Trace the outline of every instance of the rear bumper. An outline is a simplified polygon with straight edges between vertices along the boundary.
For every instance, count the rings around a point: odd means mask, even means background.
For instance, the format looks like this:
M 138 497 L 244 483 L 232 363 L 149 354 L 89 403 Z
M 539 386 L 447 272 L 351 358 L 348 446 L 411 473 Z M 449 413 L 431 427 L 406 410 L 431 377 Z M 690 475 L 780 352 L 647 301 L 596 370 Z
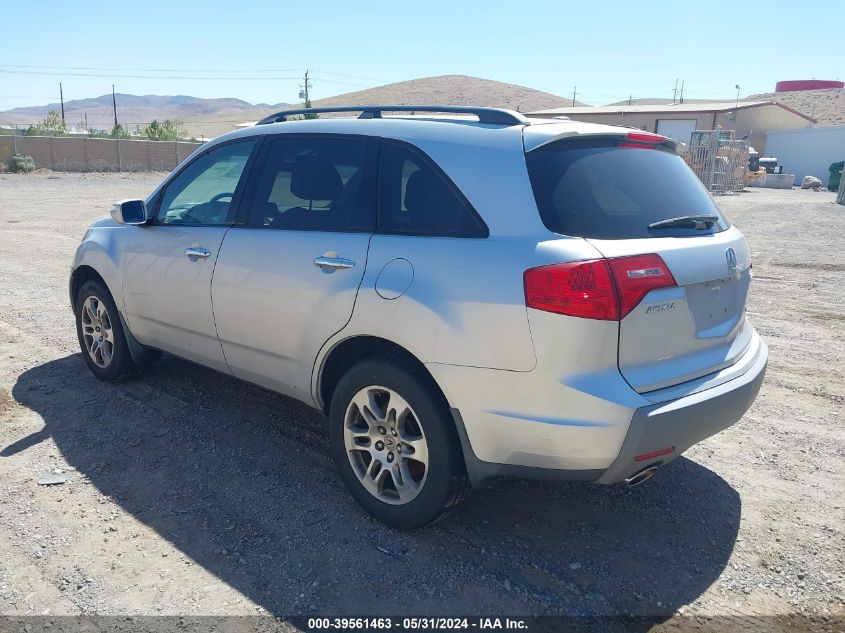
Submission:
M 768 348 L 755 333 L 755 346 L 742 361 L 747 370 L 732 379 L 704 389 L 697 383 L 698 391 L 677 398 L 675 390 L 667 390 L 656 404 L 628 389 L 638 400 L 621 420 L 619 403 L 607 410 L 619 415 L 618 422 L 597 424 L 593 426 L 571 426 L 527 423 L 509 415 L 508 434 L 480 416 L 474 416 L 475 407 L 462 407 L 460 401 L 449 401 L 458 406 L 452 410 L 461 441 L 470 480 L 475 485 L 492 478 L 509 477 L 595 482 L 605 484 L 623 481 L 643 469 L 672 461 L 691 446 L 737 422 L 754 402 L 764 378 L 768 359 Z M 473 448 L 487 446 L 491 443 L 506 452 L 505 459 L 491 459 Z M 475 384 L 475 391 L 486 400 L 503 390 L 485 389 L 483 384 Z M 674 448 L 670 453 L 637 461 L 637 457 L 667 448 Z M 593 414 L 601 411 L 600 400 L 591 399 Z M 510 380 L 523 380 L 527 376 L 510 373 Z M 556 403 L 558 413 L 564 415 L 564 403 Z M 570 403 L 577 400 L 571 391 L 566 391 Z M 618 441 L 612 449 L 613 433 L 618 433 Z M 557 456 L 560 467 L 551 458 Z M 524 446 L 532 450 L 518 450 Z
M 608 484 L 622 481 L 647 467 L 671 461 L 693 445 L 713 435 L 737 422 L 754 402 L 764 379 L 768 357 L 767 347 L 761 342 L 761 349 L 752 367 L 739 377 L 715 387 L 672 401 L 642 408 L 636 410 L 618 456 L 607 470 L 597 479 L 597 483 Z M 673 451 L 667 454 L 637 461 L 635 457 L 657 452 L 672 446 Z

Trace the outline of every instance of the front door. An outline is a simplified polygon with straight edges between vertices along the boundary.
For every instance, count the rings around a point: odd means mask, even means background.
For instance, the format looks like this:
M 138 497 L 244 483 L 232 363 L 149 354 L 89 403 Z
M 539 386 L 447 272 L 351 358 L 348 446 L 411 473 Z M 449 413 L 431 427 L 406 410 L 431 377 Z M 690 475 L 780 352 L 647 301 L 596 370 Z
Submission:
M 236 225 L 226 234 L 217 262 L 212 288 L 217 330 L 229 367 L 236 376 L 309 402 L 313 362 L 323 343 L 348 323 L 364 272 L 375 215 L 375 196 L 377 141 L 357 137 L 284 134 L 266 140 L 247 188 L 253 194 L 242 204 L 243 225 Z
M 256 143 L 255 138 L 219 145 L 196 157 L 169 182 L 159 196 L 155 219 L 150 225 L 137 228 L 126 253 L 124 267 L 124 300 L 127 320 L 132 333 L 142 343 L 224 371 L 228 371 L 216 333 L 211 298 L 211 280 L 221 243 L 234 218 L 247 162 Z

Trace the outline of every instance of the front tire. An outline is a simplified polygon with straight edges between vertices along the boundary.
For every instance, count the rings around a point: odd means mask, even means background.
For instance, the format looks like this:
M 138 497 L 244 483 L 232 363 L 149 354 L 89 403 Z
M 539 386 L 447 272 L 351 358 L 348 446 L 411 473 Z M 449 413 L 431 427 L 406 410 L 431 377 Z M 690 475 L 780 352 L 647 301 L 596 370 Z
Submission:
M 89 280 L 83 284 L 77 295 L 75 308 L 78 339 L 83 357 L 92 373 L 99 379 L 106 382 L 115 382 L 136 376 L 142 368 L 132 359 L 117 308 L 107 288 L 99 280 Z
M 340 380 L 333 394 L 329 414 L 331 450 L 344 482 L 357 502 L 376 518 L 385 523 L 403 529 L 419 528 L 439 521 L 462 500 L 469 488 L 459 440 L 445 399 L 430 376 L 424 369 L 400 357 L 386 356 L 367 359 L 353 366 Z

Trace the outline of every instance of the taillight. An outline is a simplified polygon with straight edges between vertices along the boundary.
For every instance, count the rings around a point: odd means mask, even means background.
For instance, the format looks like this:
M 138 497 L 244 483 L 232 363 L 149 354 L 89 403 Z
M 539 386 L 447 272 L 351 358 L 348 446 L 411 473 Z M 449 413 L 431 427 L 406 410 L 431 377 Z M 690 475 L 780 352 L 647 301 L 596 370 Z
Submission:
M 611 320 L 618 320 L 618 302 L 606 260 L 591 260 L 542 266 L 524 271 L 524 286 L 527 306 L 536 309 L 555 313 L 594 319 Z
M 620 320 L 633 310 L 647 293 L 653 289 L 677 285 L 674 278 L 660 257 L 654 254 L 636 256 L 555 264 L 528 269 L 524 274 L 524 287 L 527 307 L 549 312 L 585 318 L 605 320 Z
M 666 142 L 666 138 L 660 135 L 646 132 L 630 132 L 616 145 L 619 147 L 627 147 L 647 149 L 654 149 L 656 145 Z
M 661 143 L 667 139 L 663 136 L 658 134 L 654 134 L 646 132 L 631 132 L 626 135 L 626 139 L 633 142 L 637 142 L 655 144 Z
M 620 319 L 630 313 L 650 291 L 658 288 L 675 286 L 676 282 L 673 276 L 661 258 L 655 254 L 608 259 L 619 294 L 621 314 Z

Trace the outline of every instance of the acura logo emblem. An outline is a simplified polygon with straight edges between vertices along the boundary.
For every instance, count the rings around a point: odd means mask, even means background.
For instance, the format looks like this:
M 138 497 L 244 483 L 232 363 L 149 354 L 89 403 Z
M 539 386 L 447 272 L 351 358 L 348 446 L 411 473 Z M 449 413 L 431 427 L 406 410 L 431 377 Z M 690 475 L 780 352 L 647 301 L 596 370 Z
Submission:
M 736 272 L 737 268 L 737 258 L 735 252 L 732 248 L 728 248 L 726 252 L 726 257 L 728 269 L 732 273 Z

